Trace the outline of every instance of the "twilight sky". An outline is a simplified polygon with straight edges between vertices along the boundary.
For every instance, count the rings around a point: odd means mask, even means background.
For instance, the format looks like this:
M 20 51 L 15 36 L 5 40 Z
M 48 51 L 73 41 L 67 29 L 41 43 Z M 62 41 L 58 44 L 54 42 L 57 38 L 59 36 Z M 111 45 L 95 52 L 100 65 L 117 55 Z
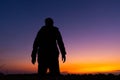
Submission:
M 58 27 L 62 34 L 67 53 L 67 59 L 66 63 L 62 64 L 60 55 L 60 66 L 61 72 L 80 73 L 106 72 L 109 72 L 116 71 L 120 70 L 120 1 L 118 0 L 0 0 L 0 72 L 9 73 L 22 73 L 37 72 L 37 64 L 33 65 L 31 63 L 31 54 L 33 42 L 38 31 L 44 24 L 44 20 L 46 17 L 50 17 L 54 19 L 54 25 Z

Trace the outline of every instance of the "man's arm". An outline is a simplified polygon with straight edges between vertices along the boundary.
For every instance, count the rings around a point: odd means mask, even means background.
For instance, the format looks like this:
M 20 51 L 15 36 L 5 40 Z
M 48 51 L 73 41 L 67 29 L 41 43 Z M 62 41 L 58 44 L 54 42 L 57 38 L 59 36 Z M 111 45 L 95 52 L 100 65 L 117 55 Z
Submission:
M 61 34 L 57 28 L 57 39 L 58 45 L 60 49 L 62 56 L 62 58 L 63 64 L 66 60 L 66 53 L 64 45 Z
M 39 39 L 39 31 L 35 39 L 33 44 L 33 48 L 31 56 L 32 60 L 32 64 L 35 64 L 36 60 L 36 54 L 38 50 L 38 46 L 39 42 L 38 43 Z

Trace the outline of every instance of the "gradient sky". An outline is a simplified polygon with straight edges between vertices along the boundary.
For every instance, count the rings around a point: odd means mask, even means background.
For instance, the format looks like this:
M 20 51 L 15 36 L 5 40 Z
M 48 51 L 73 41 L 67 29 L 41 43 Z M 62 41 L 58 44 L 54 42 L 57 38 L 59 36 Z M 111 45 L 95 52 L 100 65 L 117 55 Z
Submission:
M 118 0 L 0 0 L 0 72 L 7 73 L 24 73 L 37 72 L 37 64 L 33 65 L 32 66 L 31 59 L 31 54 L 33 42 L 38 31 L 44 24 L 44 20 L 46 17 L 50 17 L 54 19 L 55 25 L 56 26 L 58 27 L 62 34 L 67 53 L 67 59 L 66 63 L 62 64 L 60 55 L 60 66 L 61 72 L 80 73 L 106 72 L 116 71 L 120 71 L 120 1 Z

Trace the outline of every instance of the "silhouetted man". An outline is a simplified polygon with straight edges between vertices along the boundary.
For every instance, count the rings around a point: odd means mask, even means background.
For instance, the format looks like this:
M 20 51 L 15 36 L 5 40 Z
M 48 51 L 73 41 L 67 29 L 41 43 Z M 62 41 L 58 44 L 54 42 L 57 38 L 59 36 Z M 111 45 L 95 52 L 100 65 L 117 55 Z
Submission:
M 39 31 L 36 37 L 33 45 L 33 49 L 31 57 L 32 57 L 32 63 L 34 64 L 36 61 L 36 53 L 38 56 L 38 73 L 40 77 L 45 77 L 46 73 L 47 73 L 47 69 L 49 69 L 50 75 L 53 76 L 58 76 L 60 74 L 59 65 L 58 56 L 59 58 L 59 49 L 60 49 L 62 56 L 62 61 L 65 62 L 66 60 L 66 53 L 64 45 L 61 34 L 60 33 L 57 27 L 56 27 L 52 24 L 54 23 L 52 19 L 50 18 L 46 18 L 45 21 L 45 26 L 42 27 Z

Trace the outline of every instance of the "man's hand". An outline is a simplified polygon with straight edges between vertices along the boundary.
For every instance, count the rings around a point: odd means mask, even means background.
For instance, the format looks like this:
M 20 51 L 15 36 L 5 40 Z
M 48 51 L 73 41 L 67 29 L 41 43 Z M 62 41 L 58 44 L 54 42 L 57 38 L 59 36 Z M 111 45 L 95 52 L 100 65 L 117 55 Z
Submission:
M 62 58 L 63 64 L 66 60 L 66 56 L 64 55 L 62 55 Z
M 32 61 L 31 59 L 32 64 L 35 64 L 36 60 L 36 58 L 32 58 Z
M 31 54 L 33 55 L 31 55 L 32 61 L 31 59 L 32 64 L 35 64 L 36 60 L 36 55 Z

